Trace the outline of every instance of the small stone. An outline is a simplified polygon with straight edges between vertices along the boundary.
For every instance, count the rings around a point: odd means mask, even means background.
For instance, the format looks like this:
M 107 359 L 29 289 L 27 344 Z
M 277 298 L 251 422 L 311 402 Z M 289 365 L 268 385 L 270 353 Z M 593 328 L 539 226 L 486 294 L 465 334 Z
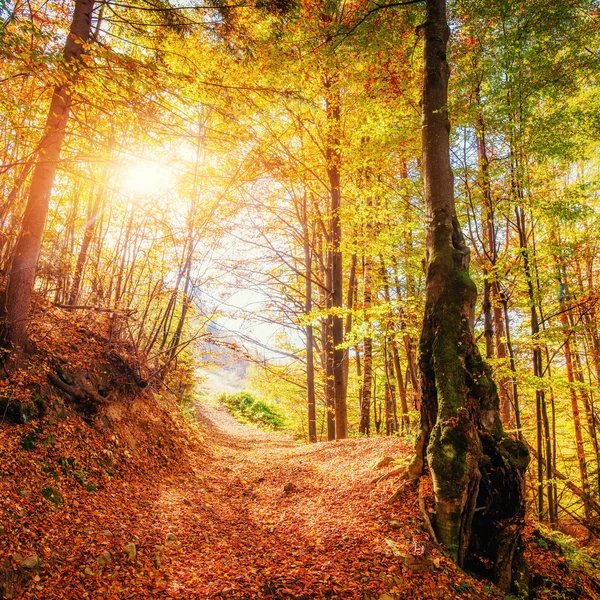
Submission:
M 92 535 L 94 531 L 93 528 L 89 527 L 85 527 L 83 530 L 83 533 L 86 535 Z
M 22 489 L 18 492 L 21 497 L 26 498 L 31 498 L 32 496 L 32 492 L 29 490 L 26 489 Z
M 24 558 L 23 555 L 17 552 L 14 552 L 11 556 L 12 560 L 17 563 L 20 563 L 23 559 Z
M 84 569 L 84 572 L 85 576 L 89 577 L 93 577 L 95 574 L 93 570 L 90 566 L 86 566 Z
M 134 543 L 129 543 L 124 546 L 124 552 L 127 554 L 130 561 L 133 562 L 135 561 L 137 555 L 137 551 L 136 547 Z
M 395 557 L 401 558 L 405 556 L 404 555 L 397 543 L 392 539 L 390 538 L 384 538 L 385 541 L 389 547 Z
M 24 559 L 19 562 L 19 567 L 30 570 L 37 568 L 39 565 L 39 559 L 37 555 L 31 555 Z
M 176 544 L 177 544 L 178 540 L 177 536 L 176 535 L 172 533 L 168 533 L 166 537 L 165 543 L 167 547 L 171 547 Z
M 378 600 L 394 600 L 393 597 L 386 593 L 384 593 L 379 596 Z
M 110 530 L 107 529 L 102 531 L 101 530 L 100 535 L 101 535 L 105 537 L 112 537 L 113 534 L 112 533 Z
M 97 562 L 99 566 L 106 566 L 111 564 L 112 562 L 112 556 L 109 551 L 105 551 L 97 558 Z
M 189 499 L 185 498 L 182 502 L 188 506 L 193 506 L 192 500 L 191 502 Z
M 292 482 L 290 482 L 285 484 L 283 489 L 284 493 L 291 493 L 296 491 L 297 490 L 297 486 Z
M 388 524 L 391 529 L 401 529 L 403 526 L 402 522 L 401 522 L 397 520 L 391 520 L 387 522 L 389 523 Z

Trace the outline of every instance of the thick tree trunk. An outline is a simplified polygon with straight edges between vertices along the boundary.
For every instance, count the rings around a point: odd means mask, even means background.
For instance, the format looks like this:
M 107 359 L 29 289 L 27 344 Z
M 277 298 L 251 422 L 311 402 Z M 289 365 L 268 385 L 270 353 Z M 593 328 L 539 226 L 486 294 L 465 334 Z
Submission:
M 8 278 L 6 297 L 4 342 L 18 354 L 24 347 L 27 341 L 27 320 L 50 198 L 71 108 L 71 88 L 74 83 L 84 46 L 89 40 L 94 0 L 76 0 L 71 27 L 63 51 L 64 60 L 70 67 L 70 76 L 66 83 L 57 86 L 54 90 L 47 118 L 44 137 L 40 143 L 38 157 L 32 176 L 28 198 L 19 238 L 16 245 Z
M 421 412 L 421 429 L 410 471 L 414 475 L 420 475 L 427 460 L 433 481 L 436 511 L 434 524 L 439 539 L 461 566 L 467 565 L 493 581 L 504 590 L 523 585 L 521 539 L 525 513 L 524 490 L 524 473 L 529 461 L 527 447 L 504 434 L 499 413 L 499 398 L 488 367 L 482 359 L 474 339 L 473 325 L 476 289 L 468 273 L 469 250 L 466 246 L 456 217 L 453 190 L 453 178 L 449 157 L 449 124 L 447 112 L 447 90 L 449 71 L 446 59 L 446 46 L 449 34 L 446 18 L 445 0 L 426 0 L 427 19 L 420 29 L 424 39 L 423 128 L 423 169 L 428 233 L 427 237 L 428 259 L 425 314 L 420 344 Z

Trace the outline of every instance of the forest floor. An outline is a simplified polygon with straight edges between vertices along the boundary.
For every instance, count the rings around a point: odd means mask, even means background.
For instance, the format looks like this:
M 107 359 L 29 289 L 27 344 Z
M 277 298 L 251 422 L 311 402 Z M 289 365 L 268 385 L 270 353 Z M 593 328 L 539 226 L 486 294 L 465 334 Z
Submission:
M 147 390 L 131 399 L 114 399 L 90 422 L 71 410 L 54 412 L 22 425 L 0 423 L 0 597 L 51 600 L 162 598 L 337 599 L 386 600 L 420 598 L 506 598 L 493 586 L 463 573 L 433 545 L 424 529 L 416 490 L 407 488 L 393 505 L 386 502 L 399 484 L 392 479 L 373 484 L 373 479 L 395 467 L 374 468 L 383 457 L 395 457 L 395 466 L 409 461 L 412 446 L 402 438 L 355 439 L 306 445 L 283 434 L 262 431 L 234 420 L 224 409 L 205 401 L 192 404 L 184 419 L 172 399 Z M 528 559 L 539 586 L 536 598 L 600 598 L 600 586 L 584 569 L 574 570 L 562 551 L 545 540 L 537 541 L 530 527 Z

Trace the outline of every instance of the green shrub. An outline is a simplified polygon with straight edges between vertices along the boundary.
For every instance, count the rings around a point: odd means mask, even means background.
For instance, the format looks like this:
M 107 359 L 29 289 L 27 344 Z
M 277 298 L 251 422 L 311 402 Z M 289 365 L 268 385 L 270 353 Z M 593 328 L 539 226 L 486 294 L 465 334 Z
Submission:
M 255 399 L 249 392 L 241 392 L 234 394 L 222 393 L 216 399 L 223 405 L 238 419 L 246 422 L 250 422 L 270 428 L 274 429 L 284 427 L 285 423 L 285 419 L 274 407 L 263 401 Z

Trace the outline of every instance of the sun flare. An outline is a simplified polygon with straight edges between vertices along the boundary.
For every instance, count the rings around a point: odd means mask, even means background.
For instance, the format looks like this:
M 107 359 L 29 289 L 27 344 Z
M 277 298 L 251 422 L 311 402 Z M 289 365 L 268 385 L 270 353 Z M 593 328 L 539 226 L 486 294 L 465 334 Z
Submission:
M 149 161 L 144 160 L 127 165 L 124 169 L 122 183 L 123 188 L 129 193 L 142 196 L 159 195 L 163 194 L 174 187 L 175 179 L 172 169 L 165 165 L 157 162 Z

